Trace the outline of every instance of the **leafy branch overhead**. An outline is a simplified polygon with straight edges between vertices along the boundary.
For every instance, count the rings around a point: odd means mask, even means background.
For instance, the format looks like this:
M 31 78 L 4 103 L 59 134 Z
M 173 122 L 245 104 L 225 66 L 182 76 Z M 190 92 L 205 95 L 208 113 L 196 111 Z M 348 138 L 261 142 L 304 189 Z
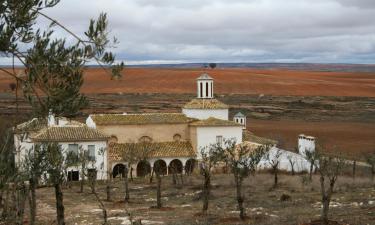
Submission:
M 47 115 L 50 108 L 57 115 L 74 116 L 79 110 L 87 105 L 87 99 L 80 93 L 80 89 L 83 84 L 83 68 L 88 63 L 96 63 L 109 73 L 114 78 L 120 78 L 124 63 L 115 64 L 115 55 L 106 49 L 115 47 L 117 43 L 116 38 L 110 39 L 108 29 L 108 20 L 105 13 L 100 14 L 96 20 L 91 19 L 83 39 L 43 12 L 44 9 L 52 7 L 60 2 L 56 0 L 28 0 L 24 1 L 16 0 L 6 0 L 0 4 L 0 27 L 2 31 L 0 35 L 0 52 L 5 55 L 21 62 L 25 68 L 20 75 L 14 70 L 0 69 L 7 74 L 15 78 L 22 85 L 25 96 L 32 106 L 36 115 Z M 41 16 L 50 21 L 50 26 L 45 30 L 36 27 L 36 19 Z M 56 30 L 63 30 L 73 37 L 75 41 L 67 41 L 66 37 L 61 38 L 56 34 Z

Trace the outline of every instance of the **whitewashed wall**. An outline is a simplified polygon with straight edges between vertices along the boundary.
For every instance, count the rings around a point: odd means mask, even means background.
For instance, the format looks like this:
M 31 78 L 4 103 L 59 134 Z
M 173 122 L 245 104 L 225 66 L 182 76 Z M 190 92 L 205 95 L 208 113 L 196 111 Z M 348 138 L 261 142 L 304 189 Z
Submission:
M 210 117 L 214 117 L 215 118 L 224 120 L 228 120 L 228 109 L 182 109 L 182 113 L 186 115 L 187 117 L 194 118 L 202 120 L 207 119 Z
M 197 149 L 198 153 L 196 158 L 201 159 L 200 152 L 201 149 L 209 146 L 216 143 L 216 137 L 221 135 L 224 139 L 228 139 L 235 138 L 237 143 L 242 143 L 242 127 L 238 126 L 234 127 L 230 127 L 197 127 Z
M 15 165 L 18 166 L 19 166 L 21 162 L 25 157 L 28 151 L 34 148 L 34 144 L 28 136 L 24 136 L 23 134 L 15 134 L 14 137 L 14 143 L 16 152 L 15 157 Z
M 68 142 L 58 143 L 60 144 L 62 148 L 64 153 L 66 154 L 68 147 L 69 144 L 78 144 L 79 148 L 81 147 L 84 151 L 88 149 L 88 145 L 95 145 L 95 157 L 96 161 L 94 165 L 90 164 L 88 165 L 88 169 L 92 168 L 96 168 L 97 170 L 97 179 L 100 180 L 107 179 L 107 162 L 108 164 L 107 155 L 107 145 L 106 141 L 93 141 L 89 142 Z M 72 171 L 79 171 L 81 167 L 72 167 L 68 168 L 68 171 L 74 170 Z M 104 155 L 99 155 L 100 149 L 105 149 Z M 80 175 L 80 180 L 81 178 L 81 173 Z M 80 148 L 79 151 L 81 150 Z
M 92 141 L 88 142 L 66 142 L 58 143 L 62 148 L 65 154 L 69 144 L 78 144 L 78 146 L 82 146 L 82 149 L 88 150 L 88 145 L 95 145 L 95 155 L 96 161 L 94 165 L 90 164 L 88 168 L 97 168 L 98 172 L 97 175 L 97 179 L 107 179 L 107 151 L 105 151 L 104 156 L 98 154 L 101 148 L 107 149 L 107 141 Z M 15 134 L 15 146 L 17 151 L 15 159 L 16 165 L 19 166 L 29 150 L 34 148 L 34 143 L 28 138 L 23 141 L 20 141 L 20 136 Z M 78 171 L 81 167 L 72 167 L 67 169 L 69 170 Z M 99 168 L 103 167 L 103 169 Z M 81 175 L 80 178 L 81 180 Z
M 280 161 L 279 168 L 281 170 L 290 171 L 288 172 L 292 171 L 292 170 L 288 157 L 289 156 L 291 157 L 293 161 L 295 161 L 294 167 L 294 171 L 297 172 L 309 171 L 310 167 L 310 164 L 302 155 L 288 151 L 280 149 L 276 147 L 272 147 L 269 151 L 269 155 L 270 159 L 273 159 L 277 153 L 278 150 L 281 151 Z M 264 156 L 258 165 L 259 170 L 260 169 L 267 169 L 271 168 L 269 162 L 265 156 Z

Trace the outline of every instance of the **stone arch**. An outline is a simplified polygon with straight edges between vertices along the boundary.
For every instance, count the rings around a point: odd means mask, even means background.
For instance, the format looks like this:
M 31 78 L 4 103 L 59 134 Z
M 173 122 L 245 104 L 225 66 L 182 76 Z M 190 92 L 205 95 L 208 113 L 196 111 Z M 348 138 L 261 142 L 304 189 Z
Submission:
M 123 164 L 119 163 L 120 164 L 116 164 L 113 168 L 112 173 L 113 178 L 115 178 L 119 176 L 122 177 L 124 177 L 125 167 L 127 167 Z
M 161 159 L 159 159 L 154 162 L 154 166 L 153 167 L 155 172 L 161 172 L 158 174 L 163 175 L 167 175 L 167 165 L 165 161 Z
M 145 160 L 141 160 L 143 161 L 138 162 L 136 170 L 137 174 L 137 177 L 143 177 L 151 173 L 151 166 L 149 162 Z
M 176 173 L 182 173 L 183 171 L 183 166 L 182 162 L 178 159 L 176 159 L 172 160 L 169 164 L 168 169 L 169 173 L 173 173 L 173 171 L 174 169 Z
M 139 138 L 139 142 L 144 143 L 151 143 L 153 141 L 151 137 L 147 136 L 141 136 L 143 137 Z
M 192 174 L 193 171 L 196 164 L 196 160 L 194 159 L 190 159 L 186 161 L 185 166 L 185 173 L 188 174 Z

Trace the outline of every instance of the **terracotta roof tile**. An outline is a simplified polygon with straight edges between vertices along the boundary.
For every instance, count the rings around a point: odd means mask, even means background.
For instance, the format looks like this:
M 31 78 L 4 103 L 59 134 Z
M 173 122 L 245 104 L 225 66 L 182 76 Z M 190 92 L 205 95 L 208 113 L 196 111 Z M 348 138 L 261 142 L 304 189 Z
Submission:
M 274 140 L 257 136 L 250 132 L 251 131 L 245 130 L 243 132 L 243 138 L 242 138 L 244 142 L 246 141 L 250 142 L 257 143 L 265 145 L 267 144 L 276 145 L 278 142 Z
M 202 99 L 196 98 L 185 104 L 183 108 L 186 109 L 227 109 L 229 108 L 228 105 L 227 105 L 216 99 Z
M 194 151 L 190 142 L 182 141 L 176 141 L 174 142 L 164 142 L 142 143 L 114 143 L 110 146 L 109 151 L 109 159 L 116 161 L 121 161 L 124 154 L 133 150 L 141 153 L 148 150 L 147 157 L 151 158 L 168 157 L 194 157 L 197 155 Z
M 90 116 L 97 125 L 130 125 L 151 124 L 170 124 L 187 123 L 192 121 L 193 119 L 187 117 L 181 113 L 146 113 L 142 114 L 95 114 Z
M 43 129 L 39 132 L 31 137 L 34 141 L 54 141 L 58 142 L 73 141 L 86 141 L 103 140 L 107 140 L 109 137 L 103 134 L 97 130 L 86 126 L 65 126 L 61 127 L 57 126 L 53 126 L 48 128 Z
M 233 126 L 242 127 L 242 125 L 237 123 L 233 121 L 225 120 L 218 119 L 213 117 L 211 117 L 205 120 L 201 120 L 190 123 L 191 126 Z

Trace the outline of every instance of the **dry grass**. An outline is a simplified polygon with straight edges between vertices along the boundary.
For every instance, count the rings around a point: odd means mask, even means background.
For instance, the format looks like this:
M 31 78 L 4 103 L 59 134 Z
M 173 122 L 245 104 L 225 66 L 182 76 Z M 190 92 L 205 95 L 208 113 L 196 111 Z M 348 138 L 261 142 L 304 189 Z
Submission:
M 156 204 L 155 198 L 156 194 L 154 184 L 149 184 L 147 179 L 135 179 L 130 185 L 131 202 L 126 207 L 122 200 L 124 196 L 123 182 L 118 180 L 113 183 L 113 202 L 105 202 L 108 211 L 111 224 L 129 224 L 124 208 L 127 207 L 133 216 L 143 220 L 143 224 L 247 224 L 270 225 L 301 224 L 319 218 L 320 208 L 319 198 L 320 200 L 318 177 L 314 177 L 312 184 L 302 184 L 303 175 L 292 176 L 281 174 L 279 187 L 273 190 L 273 178 L 271 174 L 262 173 L 247 178 L 244 183 L 245 204 L 248 217 L 246 221 L 238 220 L 235 195 L 235 188 L 232 175 L 228 174 L 214 174 L 212 184 L 212 194 L 210 202 L 208 215 L 201 215 L 201 207 L 200 192 L 202 179 L 198 174 L 185 178 L 185 185 L 178 187 L 173 186 L 171 177 L 164 177 L 162 183 L 162 200 L 165 207 L 161 209 L 150 208 Z M 349 177 L 340 177 L 331 208 L 331 218 L 349 224 L 374 224 L 375 218 L 375 190 L 368 178 L 359 177 L 354 181 Z M 86 188 L 85 193 L 78 193 L 79 185 L 75 184 L 71 189 L 64 189 L 64 200 L 67 220 L 67 224 L 101 224 L 101 212 L 95 198 L 89 192 L 89 188 Z M 37 190 L 38 198 L 38 220 L 40 224 L 52 224 L 55 218 L 53 188 L 42 188 Z M 105 199 L 105 185 L 99 185 L 98 190 L 101 198 Z M 285 201 L 280 201 L 280 197 L 284 194 L 289 195 L 291 200 Z

